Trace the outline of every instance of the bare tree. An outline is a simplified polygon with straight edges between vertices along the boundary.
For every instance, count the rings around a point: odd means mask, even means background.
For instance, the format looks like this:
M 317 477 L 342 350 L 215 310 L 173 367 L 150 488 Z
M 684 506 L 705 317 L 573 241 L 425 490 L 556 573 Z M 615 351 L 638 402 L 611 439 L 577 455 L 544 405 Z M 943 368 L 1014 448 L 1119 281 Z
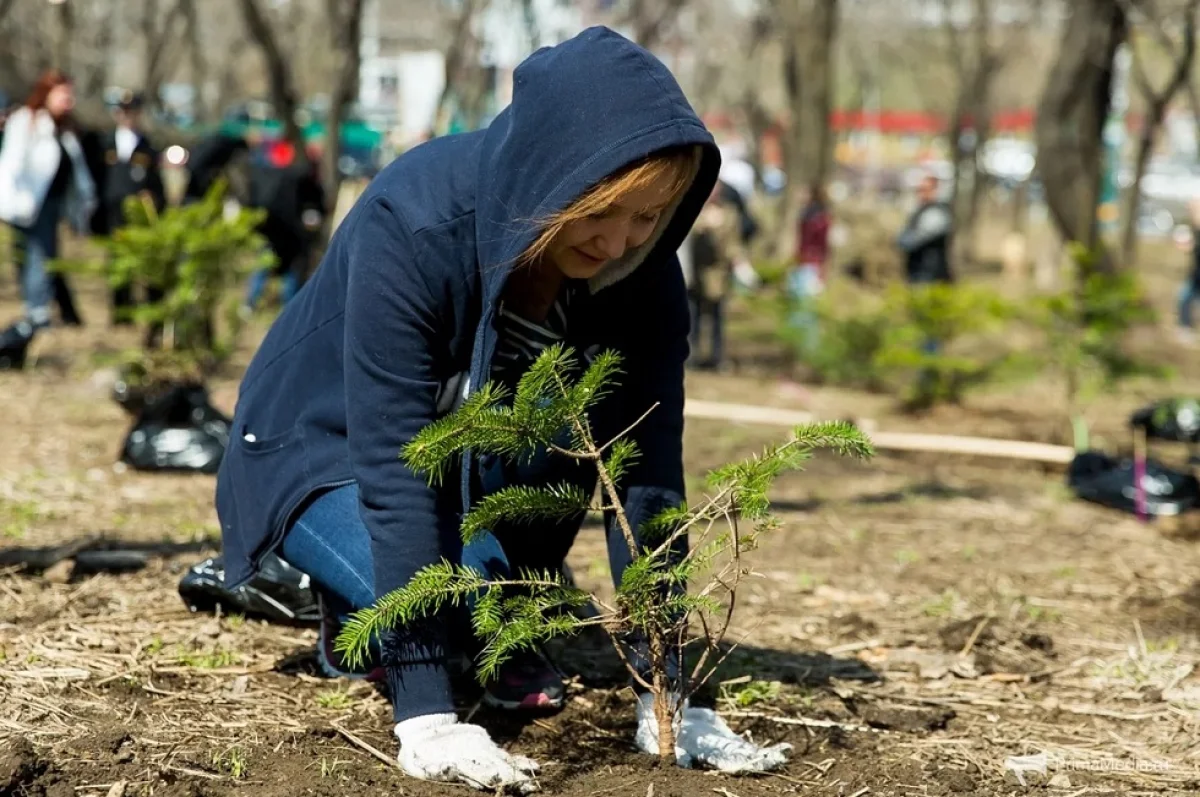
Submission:
M 347 109 L 358 94 L 358 82 L 361 59 L 360 46 L 364 0 L 327 0 L 326 7 L 332 34 L 334 51 L 341 59 L 341 64 L 335 75 L 335 82 L 332 90 L 323 159 L 323 171 L 331 202 L 336 202 L 343 176 L 339 167 L 341 128 Z M 328 213 L 327 217 L 326 236 L 332 229 L 333 213 Z
M 75 28 L 75 12 L 73 0 L 61 0 L 55 7 L 57 11 L 58 25 L 56 48 L 54 63 L 60 69 L 70 73 L 72 65 L 71 51 Z
M 1071 14 L 1064 27 L 1057 58 L 1048 76 L 1038 111 L 1035 132 L 1038 149 L 1037 171 L 1041 178 L 1050 214 L 1063 238 L 1097 250 L 1101 245 L 1096 217 L 1103 163 L 1102 133 L 1110 102 L 1114 55 L 1127 33 L 1127 18 L 1120 0 L 1075 0 L 1071 5 Z M 1105 256 L 1101 268 L 1112 268 L 1111 258 Z
M 798 214 L 801 197 L 796 189 L 809 185 L 827 183 L 831 173 L 833 137 L 829 119 L 833 108 L 834 51 L 839 11 L 839 0 L 811 0 L 807 2 L 792 0 L 774 0 L 774 17 L 783 37 L 784 83 L 790 118 L 783 149 L 785 168 L 790 189 L 784 205 L 783 223 L 777 246 L 777 256 L 785 257 L 791 245 L 792 226 L 787 222 Z
M 482 76 L 475 60 L 479 45 L 473 29 L 477 18 L 486 8 L 489 0 L 462 0 L 459 12 L 450 21 L 444 49 L 444 85 L 436 108 L 435 119 L 439 123 L 449 111 L 452 101 L 457 101 L 460 108 L 470 116 L 475 116 L 483 95 Z
M 1185 5 L 1174 13 L 1157 14 L 1150 0 L 1143 0 L 1141 13 L 1127 4 L 1126 13 L 1149 28 L 1163 53 L 1169 54 L 1172 66 L 1169 76 L 1160 89 L 1154 85 L 1135 46 L 1131 43 L 1133 76 L 1144 103 L 1144 113 L 1138 144 L 1133 180 L 1128 192 L 1123 221 L 1121 256 L 1122 264 L 1133 266 L 1137 245 L 1137 224 L 1141 198 L 1140 193 L 1141 183 L 1156 140 L 1163 124 L 1168 106 L 1176 95 L 1190 83 L 1189 77 L 1193 66 L 1196 47 L 1196 16 L 1200 0 L 1187 0 Z M 1181 22 L 1181 42 L 1174 41 L 1168 29 Z
M 85 96 L 94 97 L 100 96 L 109 81 L 118 16 L 113 3 L 105 1 L 95 4 L 97 13 L 92 15 L 90 25 L 95 26 L 96 34 L 93 63 L 82 75 L 76 76 L 83 80 L 82 92 Z
M 186 20 L 182 0 L 175 0 L 165 15 L 162 15 L 159 0 L 143 0 L 142 13 L 140 22 L 141 34 L 145 47 L 144 74 L 142 87 L 148 101 L 152 107 L 159 107 L 161 103 L 161 88 L 164 78 L 170 72 L 165 63 L 165 56 L 175 50 L 177 34 L 176 30 L 178 22 Z
M 647 49 L 653 49 L 661 40 L 669 27 L 680 14 L 688 0 L 629 0 L 622 24 L 630 30 L 632 39 Z
M 956 259 L 971 252 L 979 211 L 987 185 L 987 175 L 982 171 L 977 155 L 990 139 L 994 89 L 1007 63 L 1020 54 L 1030 29 L 1036 20 L 1037 0 L 1018 6 L 1012 3 L 1005 7 L 1007 12 L 1019 14 L 1016 20 L 1009 18 L 1002 25 L 998 20 L 994 0 L 973 0 L 969 20 L 963 31 L 955 17 L 955 11 L 964 7 L 953 0 L 942 0 L 943 29 L 956 85 L 955 97 L 946 133 L 948 149 L 953 170 L 951 206 L 955 217 L 956 243 Z
M 207 88 L 209 76 L 209 67 L 205 52 L 201 27 L 194 0 L 179 0 L 179 5 L 184 21 L 184 34 L 190 59 L 191 78 L 194 92 L 194 111 L 197 118 L 204 122 L 210 121 L 214 115 L 208 100 Z
M 266 64 L 271 97 L 276 113 L 284 124 L 284 138 L 302 145 L 302 135 L 296 118 L 300 103 L 291 67 L 273 28 L 258 0 L 237 0 L 249 37 L 258 45 Z

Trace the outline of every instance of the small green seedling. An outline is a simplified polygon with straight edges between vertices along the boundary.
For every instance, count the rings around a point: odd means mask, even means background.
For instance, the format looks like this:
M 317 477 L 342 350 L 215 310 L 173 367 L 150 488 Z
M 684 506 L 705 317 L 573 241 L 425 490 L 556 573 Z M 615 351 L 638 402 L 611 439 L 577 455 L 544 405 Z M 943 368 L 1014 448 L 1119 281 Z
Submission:
M 248 765 L 246 752 L 240 747 L 233 746 L 213 754 L 211 762 L 212 767 L 218 771 L 228 775 L 233 778 L 239 780 L 245 777 Z
M 355 615 L 338 638 L 337 647 L 353 662 L 362 663 L 373 637 L 456 605 L 469 604 L 475 633 L 485 645 L 477 661 L 479 678 L 486 681 L 517 651 L 596 625 L 605 630 L 633 679 L 653 696 L 660 757 L 675 759 L 675 699 L 688 697 L 705 683 L 731 650 L 720 647 L 733 619 L 739 582 L 752 573 L 744 556 L 780 524 L 771 514 L 767 492 L 780 473 L 800 468 L 815 449 L 828 448 L 845 455 L 870 456 L 871 444 L 857 428 L 841 422 L 807 424 L 794 430 L 793 439 L 708 474 L 707 493 L 693 506 L 670 507 L 636 528 L 626 510 L 623 482 L 634 473 L 639 459 L 638 426 L 658 408 L 649 406 L 640 420 L 612 440 L 596 440 L 588 411 L 607 394 L 621 364 L 618 354 L 601 351 L 584 371 L 567 348 L 547 348 L 521 379 L 511 400 L 503 388 L 490 383 L 468 398 L 460 409 L 422 429 L 405 447 L 401 456 L 408 466 L 438 485 L 465 453 L 525 458 L 540 450 L 595 469 L 601 497 L 566 483 L 544 488 L 515 484 L 479 499 L 462 519 L 461 534 L 467 545 L 505 522 L 535 523 L 578 516 L 589 511 L 611 513 L 632 559 L 612 599 L 570 585 L 561 572 L 518 573 L 501 578 L 447 561 L 422 569 L 411 581 Z M 676 654 L 692 647 L 697 650 L 695 665 L 671 676 Z M 590 604 L 597 610 L 582 618 L 576 611 Z M 698 636 L 688 633 L 697 624 Z

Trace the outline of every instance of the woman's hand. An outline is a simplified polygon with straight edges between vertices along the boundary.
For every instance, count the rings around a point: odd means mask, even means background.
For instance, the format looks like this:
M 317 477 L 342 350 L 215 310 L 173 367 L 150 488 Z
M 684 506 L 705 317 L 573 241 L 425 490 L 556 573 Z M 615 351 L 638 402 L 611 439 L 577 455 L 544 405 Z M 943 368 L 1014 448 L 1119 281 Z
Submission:
M 776 769 L 785 764 L 792 745 L 784 743 L 763 748 L 735 734 L 717 714 L 709 709 L 695 708 L 685 705 L 676 720 L 676 759 L 679 766 L 687 768 L 702 765 L 728 773 L 765 772 Z M 652 695 L 640 695 L 637 707 L 637 727 L 635 743 L 641 751 L 658 756 L 657 720 L 654 715 Z
M 453 713 L 422 716 L 398 723 L 394 728 L 401 745 L 398 758 L 401 768 L 410 776 L 422 780 L 465 784 L 484 791 L 511 790 L 526 794 L 538 789 L 534 778 L 540 766 L 531 759 L 510 754 L 495 744 L 484 729 L 476 725 L 459 723 Z

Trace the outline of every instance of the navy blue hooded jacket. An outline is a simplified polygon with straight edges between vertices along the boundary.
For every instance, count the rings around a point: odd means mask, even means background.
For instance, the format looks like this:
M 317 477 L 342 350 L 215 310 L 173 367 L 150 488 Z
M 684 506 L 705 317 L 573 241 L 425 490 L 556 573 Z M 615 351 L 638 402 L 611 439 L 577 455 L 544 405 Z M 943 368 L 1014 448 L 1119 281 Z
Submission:
M 232 587 L 250 578 L 264 555 L 280 542 L 296 509 L 319 488 L 358 481 L 363 520 L 372 538 L 376 593 L 381 596 L 407 582 L 413 561 L 435 563 L 457 531 L 468 488 L 464 465 L 463 494 L 432 488 L 402 463 L 401 448 L 438 415 L 439 391 L 449 378 L 466 371 L 471 388 L 485 383 L 497 337 L 492 320 L 508 271 L 538 234 L 537 222 L 564 208 L 602 178 L 665 147 L 694 146 L 696 157 L 693 184 L 647 243 L 593 278 L 583 299 L 571 307 L 571 340 L 617 350 L 625 357 L 620 390 L 631 421 L 657 402 L 659 406 L 635 432 L 642 456 L 624 481 L 627 508 L 682 500 L 683 373 L 689 321 L 683 277 L 674 254 L 716 182 L 720 154 L 665 65 L 641 48 L 606 28 L 591 28 L 565 43 L 533 53 L 515 72 L 513 103 L 484 131 L 435 139 L 403 155 L 378 175 L 340 226 L 316 274 L 275 322 L 243 378 L 230 443 L 218 476 L 216 503 L 222 528 L 227 583 Z

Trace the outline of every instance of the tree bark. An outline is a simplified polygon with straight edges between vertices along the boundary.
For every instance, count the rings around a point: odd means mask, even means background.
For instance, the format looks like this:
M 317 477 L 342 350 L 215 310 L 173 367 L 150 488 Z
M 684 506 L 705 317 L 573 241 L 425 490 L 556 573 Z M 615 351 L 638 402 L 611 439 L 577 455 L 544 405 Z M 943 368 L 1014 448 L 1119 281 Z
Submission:
M 194 112 L 197 119 L 204 123 L 212 122 L 214 115 L 208 95 L 209 67 L 202 43 L 198 15 L 196 11 L 195 0 L 180 0 L 185 27 L 185 34 L 190 58 L 194 95 Z
M 632 39 L 646 49 L 652 49 L 659 44 L 668 26 L 678 15 L 686 4 L 688 0 L 632 0 L 625 22 L 631 29 Z
M 107 3 L 101 9 L 96 41 L 97 56 L 90 69 L 83 75 L 76 76 L 82 81 L 81 89 L 84 97 L 99 97 L 108 83 L 112 62 L 114 35 L 118 15 L 113 3 Z
M 341 142 L 341 127 L 347 111 L 357 94 L 361 57 L 360 46 L 364 0 L 327 0 L 326 9 L 333 36 L 333 45 L 342 60 L 332 89 L 323 155 L 323 173 L 327 191 L 325 221 L 322 238 L 327 240 L 332 230 L 333 212 L 342 183 L 342 175 L 339 165 Z
M 257 0 L 239 0 L 239 6 L 248 33 L 259 47 L 266 63 L 272 100 L 276 112 L 283 124 L 284 137 L 299 146 L 303 146 L 302 134 L 296 119 L 299 106 L 299 99 L 290 65 L 269 22 Z
M 75 20 L 73 4 L 72 0 L 64 0 L 57 5 L 59 24 L 59 37 L 54 61 L 56 67 L 69 74 L 72 66 L 71 51 L 75 29 Z
M 1046 201 L 1057 229 L 1065 240 L 1077 242 L 1093 250 L 1100 246 L 1096 215 L 1104 160 L 1102 141 L 1103 129 L 1110 101 L 1114 57 L 1127 32 L 1126 15 L 1118 0 L 1075 0 L 1071 17 L 1065 25 L 1057 58 L 1050 71 L 1038 108 L 1035 134 L 1038 150 L 1036 169 L 1044 185 Z M 1112 268 L 1111 259 L 1104 255 L 1100 268 Z
M 1134 67 L 1138 85 L 1146 104 L 1142 128 L 1140 133 L 1133 180 L 1128 192 L 1123 221 L 1121 252 L 1121 261 L 1126 267 L 1134 266 L 1138 239 L 1137 228 L 1141 202 L 1140 187 L 1157 138 L 1164 121 L 1168 107 L 1176 95 L 1188 84 L 1196 50 L 1196 2 L 1192 0 L 1185 11 L 1182 50 L 1175 56 L 1173 73 L 1163 91 L 1156 91 L 1141 68 L 1135 55 Z
M 485 7 L 487 0 L 462 0 L 462 9 L 452 23 L 448 44 L 444 56 L 444 85 L 436 107 L 435 117 L 435 126 L 440 125 L 443 118 L 448 112 L 451 101 L 463 88 L 468 79 L 466 74 L 469 70 L 470 55 L 474 48 L 473 20 Z
M 141 27 L 146 49 L 143 89 L 146 99 L 152 108 L 161 108 L 161 86 L 167 70 L 163 68 L 164 56 L 172 51 L 176 25 L 180 19 L 184 19 L 183 0 L 177 0 L 168 13 L 160 29 L 158 25 L 159 7 L 158 0 L 144 0 Z
M 784 36 L 784 83 L 788 100 L 790 123 L 784 138 L 784 159 L 788 188 L 785 198 L 782 223 L 776 243 L 776 257 L 787 259 L 793 247 L 794 227 L 792 220 L 799 214 L 804 188 L 816 184 L 824 185 L 828 181 L 832 167 L 833 139 L 829 121 L 833 108 L 833 59 L 839 9 L 837 0 L 815 0 L 809 8 L 799 7 L 794 0 L 775 0 L 777 23 Z

